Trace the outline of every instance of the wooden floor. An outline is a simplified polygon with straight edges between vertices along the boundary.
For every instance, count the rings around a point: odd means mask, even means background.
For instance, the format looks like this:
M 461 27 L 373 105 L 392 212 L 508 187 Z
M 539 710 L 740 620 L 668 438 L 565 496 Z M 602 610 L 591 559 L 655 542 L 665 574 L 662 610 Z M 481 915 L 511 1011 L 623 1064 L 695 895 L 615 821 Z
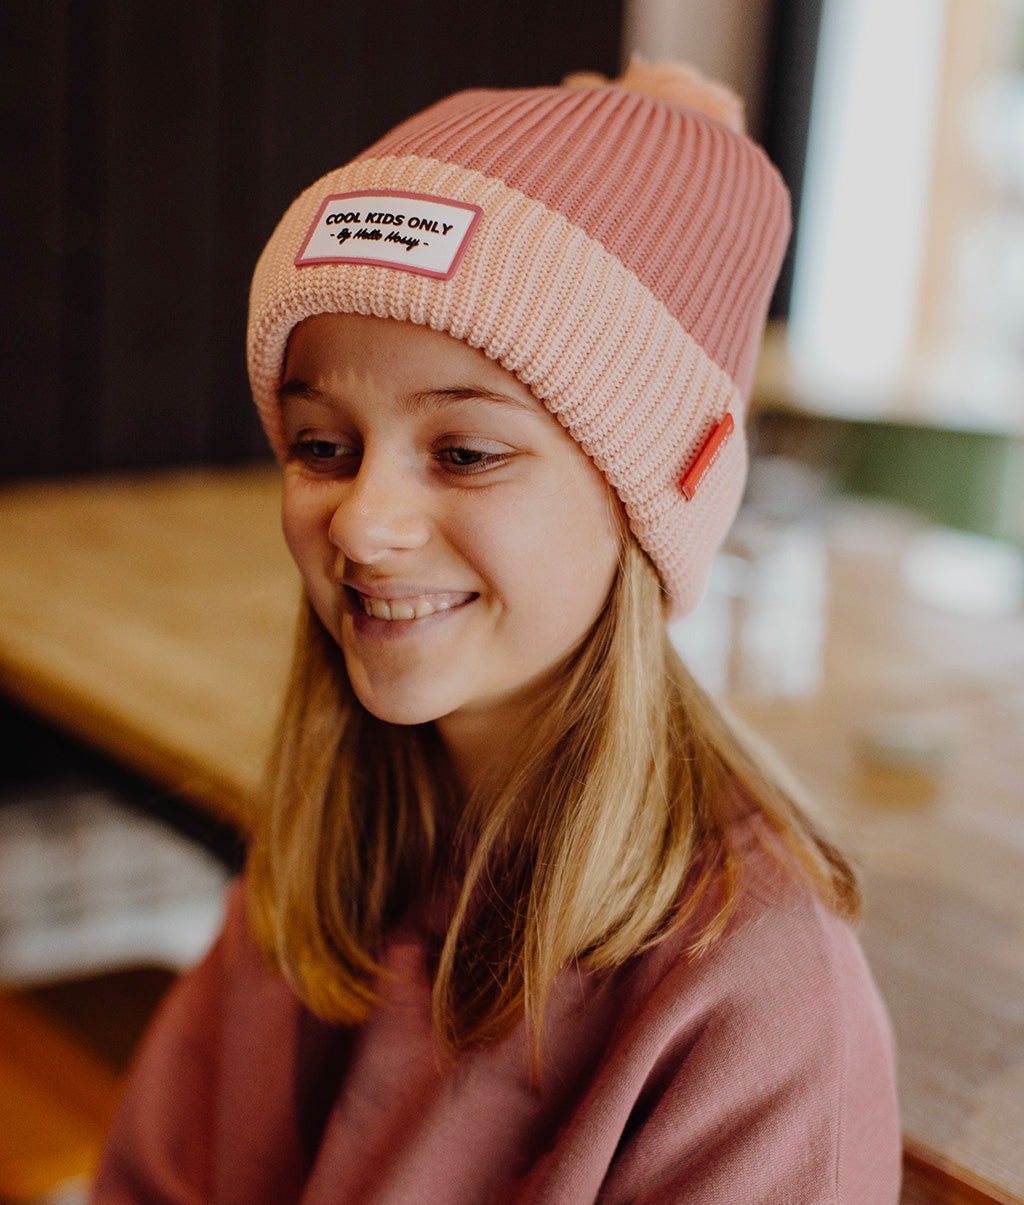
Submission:
M 29 1203 L 67 1182 L 91 1175 L 118 1098 L 118 1081 L 114 1072 L 47 1015 L 25 1001 L 0 993 L 0 1081 L 5 1089 L 0 1094 L 0 1200 Z

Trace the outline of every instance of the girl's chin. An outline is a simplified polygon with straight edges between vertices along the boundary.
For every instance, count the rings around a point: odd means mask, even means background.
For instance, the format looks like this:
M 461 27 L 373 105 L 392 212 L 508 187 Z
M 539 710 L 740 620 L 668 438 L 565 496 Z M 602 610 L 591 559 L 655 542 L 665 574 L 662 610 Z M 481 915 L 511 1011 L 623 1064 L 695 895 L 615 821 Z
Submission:
M 358 673 L 353 675 L 350 671 L 350 680 L 357 698 L 367 712 L 383 722 L 400 726 L 413 726 L 441 720 L 450 714 L 454 705 L 442 698 L 425 696 L 417 692 L 386 687 L 382 689 L 366 682 Z
M 432 722 L 440 718 L 437 710 L 404 702 L 382 701 L 371 694 L 362 694 L 357 690 L 356 695 L 365 710 L 382 722 L 399 726 L 409 727 Z
M 434 723 L 443 738 L 448 734 L 456 735 L 469 730 L 493 730 L 496 738 L 507 731 L 513 706 L 511 699 L 484 699 L 476 697 L 453 697 L 412 695 L 390 690 L 374 690 L 355 679 L 353 686 L 356 696 L 366 711 L 382 722 L 406 727 Z

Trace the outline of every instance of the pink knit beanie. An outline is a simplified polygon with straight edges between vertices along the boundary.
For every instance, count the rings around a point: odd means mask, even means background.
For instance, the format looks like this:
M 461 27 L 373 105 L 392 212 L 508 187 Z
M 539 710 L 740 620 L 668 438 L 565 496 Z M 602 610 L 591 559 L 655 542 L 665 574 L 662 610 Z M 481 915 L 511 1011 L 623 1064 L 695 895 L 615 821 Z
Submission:
M 743 132 L 738 100 L 688 67 L 633 65 L 619 82 L 576 76 L 561 87 L 460 92 L 402 123 L 354 161 L 322 178 L 289 207 L 258 262 L 251 290 L 247 358 L 254 397 L 276 455 L 285 455 L 277 394 L 289 336 L 296 324 L 315 314 L 353 312 L 410 321 L 456 336 L 498 362 L 530 388 L 598 466 L 623 502 L 631 530 L 661 575 L 673 616 L 685 614 L 699 601 L 710 563 L 738 507 L 747 468 L 743 420 L 767 307 L 790 231 L 788 191 L 765 155 Z

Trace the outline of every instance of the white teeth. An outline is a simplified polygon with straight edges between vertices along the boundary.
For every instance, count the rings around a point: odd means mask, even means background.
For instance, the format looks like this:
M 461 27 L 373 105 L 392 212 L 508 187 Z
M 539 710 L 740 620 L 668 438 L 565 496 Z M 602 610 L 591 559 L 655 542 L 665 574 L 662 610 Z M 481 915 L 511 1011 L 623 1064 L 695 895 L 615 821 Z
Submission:
M 423 597 L 414 599 L 385 600 L 360 594 L 358 596 L 365 613 L 374 618 L 386 620 L 408 620 L 417 619 L 452 608 L 456 604 L 448 599 Z

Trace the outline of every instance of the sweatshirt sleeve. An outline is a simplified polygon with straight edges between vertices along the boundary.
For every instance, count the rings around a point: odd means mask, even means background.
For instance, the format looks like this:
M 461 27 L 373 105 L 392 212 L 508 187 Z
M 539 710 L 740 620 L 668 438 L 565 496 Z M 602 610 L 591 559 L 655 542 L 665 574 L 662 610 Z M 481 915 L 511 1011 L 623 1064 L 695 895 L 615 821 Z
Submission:
M 890 1026 L 855 937 L 846 924 L 813 905 L 791 909 L 772 909 L 739 928 L 701 961 L 674 966 L 663 978 L 635 1026 L 634 1065 L 645 1068 L 627 1124 L 598 1198 L 602 1205 L 663 1205 L 675 1201 L 704 1205 L 897 1205 L 901 1160 Z M 688 981 L 696 973 L 700 988 Z
M 224 929 L 204 960 L 175 984 L 158 1011 L 137 1053 L 94 1183 L 91 1205 L 253 1205 L 297 1199 L 305 1171 L 295 1060 L 302 1038 L 304 1012 L 280 977 L 269 973 L 247 930 L 243 886 L 237 882 L 230 891 Z
M 129 1074 L 126 1087 L 106 1145 L 92 1193 L 92 1205 L 201 1205 L 209 1200 L 211 1132 L 226 965 L 230 960 L 240 901 L 231 898 L 223 931 L 203 961 L 172 986 L 144 1037 Z

